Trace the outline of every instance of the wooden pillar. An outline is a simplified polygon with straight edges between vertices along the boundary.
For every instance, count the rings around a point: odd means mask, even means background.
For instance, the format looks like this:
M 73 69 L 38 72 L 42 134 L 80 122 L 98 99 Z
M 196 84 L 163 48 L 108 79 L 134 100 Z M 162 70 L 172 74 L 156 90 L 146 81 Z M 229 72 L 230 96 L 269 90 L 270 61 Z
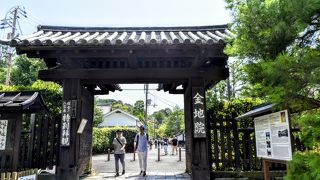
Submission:
M 59 163 L 57 167 L 57 179 L 62 180 L 78 180 L 79 176 L 77 168 L 79 153 L 79 136 L 77 136 L 77 129 L 79 124 L 81 120 L 81 110 L 80 112 L 81 106 L 81 87 L 79 79 L 64 79 L 63 84 L 63 104 L 61 136 L 65 133 L 68 134 L 68 131 L 64 132 L 67 128 L 70 133 L 69 136 L 65 136 L 65 138 L 61 137 L 60 142 Z M 63 124 L 64 120 L 70 120 L 70 124 L 64 123 Z M 74 103 L 72 102 L 76 102 L 75 107 L 73 107 Z M 67 112 L 64 111 L 64 108 L 66 108 Z
M 91 162 L 92 150 L 92 146 L 93 126 L 94 106 L 94 95 L 84 88 L 82 88 L 82 94 L 81 98 L 82 100 L 81 121 L 86 121 L 84 128 L 82 133 L 77 133 L 80 137 L 79 152 L 79 166 L 78 170 L 80 174 L 85 171 L 86 173 L 90 173 L 91 171 L 92 166 Z
M 186 154 L 185 152 L 186 158 L 186 172 L 192 173 L 190 172 L 192 171 L 191 168 L 192 160 L 193 154 L 192 156 L 193 151 L 192 149 L 193 145 L 192 134 L 193 125 L 192 120 L 192 103 L 190 96 L 191 98 L 191 87 L 188 85 L 184 95 L 184 108 L 185 114 L 184 112 L 185 118 L 185 138 Z
M 12 171 L 17 171 L 19 169 L 19 165 L 20 145 L 21 134 L 22 124 L 22 115 L 20 112 L 16 118 L 13 123 L 14 123 L 14 131 L 10 132 L 14 134 L 13 149 L 12 148 L 13 152 L 12 169 Z
M 186 156 L 187 170 L 191 170 L 191 172 L 193 179 L 197 179 L 210 180 L 212 172 L 211 174 L 212 169 L 211 164 L 211 159 L 210 130 L 205 114 L 205 93 L 204 80 L 197 78 L 191 78 L 185 93 L 185 107 L 186 139 L 187 147 Z M 199 129 L 199 124 L 202 124 L 203 129 Z M 198 99 L 198 103 L 196 103 L 196 99 Z

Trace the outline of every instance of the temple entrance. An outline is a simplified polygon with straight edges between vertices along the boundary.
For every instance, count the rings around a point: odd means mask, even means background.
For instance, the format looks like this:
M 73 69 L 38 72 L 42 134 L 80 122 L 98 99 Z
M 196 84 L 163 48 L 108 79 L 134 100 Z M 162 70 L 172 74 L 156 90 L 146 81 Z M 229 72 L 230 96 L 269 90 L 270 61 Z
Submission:
M 92 128 L 94 95 L 107 94 L 111 91 L 121 90 L 117 84 L 126 83 L 158 83 L 160 89 L 173 94 L 180 94 L 184 96 L 184 106 L 186 137 L 186 170 L 191 173 L 193 179 L 210 179 L 212 171 L 210 137 L 209 124 L 206 117 L 205 91 L 228 76 L 227 57 L 223 52 L 225 45 L 223 39 L 228 38 L 228 32 L 225 26 L 185 27 L 105 28 L 87 28 L 39 26 L 39 32 L 23 37 L 18 37 L 9 42 L 10 46 L 15 46 L 19 54 L 26 54 L 30 57 L 43 58 L 48 68 L 39 72 L 39 79 L 58 82 L 63 86 L 63 98 L 60 147 L 57 174 L 57 179 L 78 179 L 88 163 L 92 155 Z
M 133 143 L 135 135 L 139 132 L 139 126 L 144 125 L 148 134 L 151 145 L 151 149 L 148 150 L 147 163 L 147 177 L 152 179 L 157 178 L 167 178 L 174 179 L 179 178 L 190 179 L 190 177 L 186 172 L 186 151 L 184 133 L 185 132 L 183 111 L 184 107 L 183 100 L 183 95 L 174 95 L 159 89 L 158 84 L 149 84 L 147 88 L 145 84 L 119 84 L 121 91 L 110 92 L 108 95 L 96 95 L 95 98 L 97 108 L 102 109 L 103 119 L 93 130 L 94 140 L 93 146 L 92 167 L 94 173 L 87 178 L 114 178 L 115 174 L 115 167 L 114 148 L 108 139 L 113 140 L 116 130 L 121 129 L 127 141 L 125 159 L 125 174 L 122 176 L 122 167 L 120 163 L 119 168 L 119 174 L 120 178 L 137 178 L 142 177 L 140 174 L 139 160 L 137 152 L 133 153 Z M 172 139 L 176 136 L 178 140 L 178 146 L 177 151 L 172 152 Z M 107 138 L 104 136 L 98 137 L 94 135 L 109 131 L 111 136 Z M 99 146 L 98 141 L 109 145 L 102 148 Z M 168 140 L 168 145 L 164 146 L 164 140 Z M 147 111 L 148 117 L 143 116 Z M 147 123 L 144 119 L 148 119 Z M 148 100 L 146 105 L 146 98 Z M 167 148 L 167 154 L 165 153 Z

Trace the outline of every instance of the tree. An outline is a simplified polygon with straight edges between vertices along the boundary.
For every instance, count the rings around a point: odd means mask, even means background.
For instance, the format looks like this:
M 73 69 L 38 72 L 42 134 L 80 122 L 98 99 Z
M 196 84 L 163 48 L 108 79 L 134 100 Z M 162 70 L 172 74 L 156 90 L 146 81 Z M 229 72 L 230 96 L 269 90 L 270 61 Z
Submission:
M 139 100 L 137 101 L 136 101 L 133 107 L 133 115 L 137 117 L 142 121 L 145 122 L 145 116 L 144 109 L 145 105 L 144 107 L 144 102 L 143 100 Z
M 0 84 L 1 84 L 5 83 L 6 72 L 6 68 L 5 59 L 3 58 L 1 59 L 0 60 Z
M 13 68 L 11 72 L 12 77 L 11 82 L 14 85 L 30 85 L 38 79 L 38 71 L 45 68 L 45 64 L 42 60 L 33 58 L 29 58 L 25 55 L 20 55 L 22 56 L 18 56 L 15 58 L 15 62 Z
M 305 1 L 295 0 L 268 0 L 262 1 L 258 0 L 244 1 L 228 0 L 228 6 L 232 11 L 234 18 L 232 29 L 237 35 L 233 42 L 227 47 L 226 52 L 230 55 L 242 59 L 242 62 L 246 64 L 244 68 L 248 82 L 251 84 L 251 91 L 261 97 L 265 97 L 269 101 L 278 103 L 283 107 L 288 107 L 297 110 L 301 110 L 320 106 L 319 87 L 318 82 L 320 82 L 319 70 L 320 66 L 319 53 L 319 44 L 315 41 L 320 31 L 320 21 L 319 16 L 320 2 L 317 0 L 309 0 Z
M 95 127 L 99 127 L 97 126 L 103 122 L 103 113 L 99 107 L 98 109 L 97 102 L 95 99 L 94 104 L 94 113 L 93 126 Z
M 228 8 L 232 11 L 234 17 L 234 21 L 231 26 L 232 31 L 237 34 L 236 38 L 227 46 L 226 53 L 242 60 L 246 74 L 246 78 L 250 85 L 246 92 L 248 94 L 253 94 L 259 97 L 263 97 L 266 101 L 277 103 L 281 109 L 288 108 L 297 112 L 297 122 L 300 126 L 302 131 L 301 133 L 304 140 L 311 150 L 304 153 L 295 153 L 293 159 L 289 164 L 287 179 L 316 179 L 320 177 L 320 173 L 319 169 L 320 163 L 319 126 L 320 88 L 319 84 L 320 80 L 320 48 L 318 39 L 320 31 L 320 0 L 252 0 L 248 1 L 242 0 L 227 0 L 228 4 Z

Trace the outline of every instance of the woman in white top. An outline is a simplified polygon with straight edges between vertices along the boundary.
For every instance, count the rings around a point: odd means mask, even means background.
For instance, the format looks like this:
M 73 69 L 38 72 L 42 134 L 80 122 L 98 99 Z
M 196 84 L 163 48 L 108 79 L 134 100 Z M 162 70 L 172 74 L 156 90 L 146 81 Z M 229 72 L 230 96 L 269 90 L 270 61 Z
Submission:
M 124 136 L 123 138 L 122 132 L 121 130 L 117 130 L 116 133 L 116 139 L 115 137 L 113 141 L 114 149 L 115 163 L 116 175 L 114 176 L 119 176 L 119 159 L 121 163 L 123 171 L 122 170 L 122 175 L 125 174 L 125 160 L 124 162 L 125 154 L 125 150 L 126 140 Z

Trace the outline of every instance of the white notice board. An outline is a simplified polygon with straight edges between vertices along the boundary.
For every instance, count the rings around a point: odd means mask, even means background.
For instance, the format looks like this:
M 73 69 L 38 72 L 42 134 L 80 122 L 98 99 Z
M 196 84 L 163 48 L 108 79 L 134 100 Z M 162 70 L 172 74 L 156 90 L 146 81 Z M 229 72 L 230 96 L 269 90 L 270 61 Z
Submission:
M 286 160 L 284 161 L 292 160 L 292 153 L 290 133 L 289 123 L 288 110 L 284 110 L 278 112 L 254 118 L 255 130 L 256 143 L 256 147 L 257 157 L 273 159 L 278 160 Z
M 34 175 L 22 176 L 24 177 L 19 177 L 18 180 L 36 180 L 36 174 L 32 174 Z

